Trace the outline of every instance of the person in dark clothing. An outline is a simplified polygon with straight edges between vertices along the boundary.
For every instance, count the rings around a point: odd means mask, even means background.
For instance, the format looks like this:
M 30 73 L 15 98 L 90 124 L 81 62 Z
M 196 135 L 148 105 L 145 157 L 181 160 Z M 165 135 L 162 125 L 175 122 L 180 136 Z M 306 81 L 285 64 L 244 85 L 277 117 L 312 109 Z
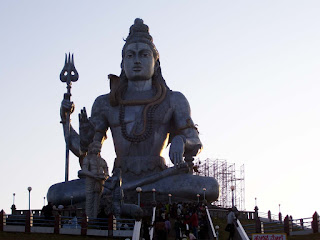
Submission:
M 149 234 L 150 227 L 153 225 L 151 225 L 149 220 L 147 219 L 149 218 L 145 218 L 143 221 L 143 238 L 146 240 L 150 240 L 150 232 Z
M 52 219 L 53 215 L 53 206 L 52 202 L 48 202 L 48 205 L 44 206 L 42 210 L 43 214 L 45 217 L 45 219 Z
M 195 237 L 198 239 L 198 225 L 199 227 L 198 215 L 196 211 L 196 209 L 194 209 L 192 214 L 190 220 L 191 229 Z
M 182 224 L 180 218 L 177 218 L 175 221 L 174 225 L 175 233 L 175 240 L 181 240 L 181 226 Z
M 163 218 L 161 217 L 159 217 L 156 221 L 155 226 L 155 230 L 156 238 L 154 239 L 161 240 L 167 240 L 167 232 L 165 226 L 165 222 Z
M 236 214 L 235 216 L 234 210 L 233 212 L 231 208 L 229 211 L 229 214 L 227 216 L 227 225 L 225 231 L 229 232 L 229 235 L 228 240 L 232 240 L 234 239 L 235 229 L 234 223 L 236 219 Z
M 53 220 L 53 206 L 52 202 L 48 202 L 48 205 L 44 206 L 42 209 L 42 216 L 43 214 L 45 219 L 46 225 L 48 225 L 49 226 L 53 224 L 54 223 L 50 224 L 50 220 Z

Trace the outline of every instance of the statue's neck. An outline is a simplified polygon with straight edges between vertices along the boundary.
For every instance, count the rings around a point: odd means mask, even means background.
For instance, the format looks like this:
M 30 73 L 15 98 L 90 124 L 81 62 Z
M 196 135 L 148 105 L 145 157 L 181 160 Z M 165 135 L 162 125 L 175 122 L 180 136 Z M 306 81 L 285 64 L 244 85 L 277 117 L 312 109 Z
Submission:
M 148 91 L 152 89 L 152 79 L 148 79 L 150 80 L 136 81 L 134 81 L 128 80 L 128 86 L 127 90 L 131 92 L 144 91 Z

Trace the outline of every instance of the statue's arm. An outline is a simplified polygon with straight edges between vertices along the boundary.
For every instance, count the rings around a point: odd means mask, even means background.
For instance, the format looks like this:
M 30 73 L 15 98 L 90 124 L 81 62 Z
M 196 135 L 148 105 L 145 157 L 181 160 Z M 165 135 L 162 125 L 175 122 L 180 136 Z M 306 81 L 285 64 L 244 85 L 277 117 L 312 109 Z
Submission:
M 173 114 L 173 120 L 177 134 L 172 140 L 170 147 L 179 148 L 176 158 L 177 158 L 178 162 L 182 161 L 181 151 L 182 151 L 182 155 L 190 157 L 196 156 L 201 149 L 202 148 L 202 144 L 199 138 L 199 135 L 197 129 L 192 120 L 190 106 L 187 100 L 183 94 L 179 92 L 172 92 L 171 99 L 171 105 L 174 109 Z M 176 145 L 176 146 L 171 145 Z
M 74 104 L 68 100 L 64 98 L 61 104 L 60 111 L 61 122 L 63 127 L 64 137 L 66 142 L 69 137 L 70 136 L 69 148 L 72 152 L 74 154 L 78 157 L 80 157 L 81 153 L 80 152 L 80 139 L 79 135 L 74 129 L 70 123 L 70 135 L 69 135 L 69 127 L 66 120 L 68 111 L 71 115 L 74 110 Z
M 89 156 L 86 156 L 83 161 L 82 168 L 82 169 L 78 171 L 78 175 L 81 179 L 81 177 L 86 177 L 95 178 L 95 175 L 91 172 L 89 170 Z
M 106 137 L 106 133 L 109 127 L 109 123 L 107 118 L 108 112 L 109 103 L 107 95 L 102 95 L 96 99 L 93 105 L 92 110 L 90 121 L 94 127 L 93 136 L 92 142 L 97 142 L 101 143 L 101 147 Z

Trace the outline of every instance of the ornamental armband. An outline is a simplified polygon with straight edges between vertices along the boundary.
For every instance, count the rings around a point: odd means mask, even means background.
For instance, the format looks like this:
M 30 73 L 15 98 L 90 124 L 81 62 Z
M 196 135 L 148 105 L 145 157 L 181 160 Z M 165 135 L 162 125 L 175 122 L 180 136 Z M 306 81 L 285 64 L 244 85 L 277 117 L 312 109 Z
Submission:
M 185 126 L 178 129 L 178 133 L 179 133 L 184 130 L 190 128 L 192 128 L 196 130 L 199 135 L 199 132 L 197 126 L 194 124 L 193 123 L 191 119 L 189 118 L 186 120 L 187 124 Z

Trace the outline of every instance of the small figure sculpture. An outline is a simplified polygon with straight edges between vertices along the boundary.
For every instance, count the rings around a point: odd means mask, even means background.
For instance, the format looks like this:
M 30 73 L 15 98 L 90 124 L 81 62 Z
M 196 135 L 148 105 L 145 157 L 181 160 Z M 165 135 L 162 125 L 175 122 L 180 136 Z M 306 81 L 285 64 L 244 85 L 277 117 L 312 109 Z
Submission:
M 123 191 L 121 187 L 122 182 L 121 175 L 121 171 L 119 168 L 115 168 L 113 172 L 113 173 L 112 177 L 108 178 L 108 179 L 105 183 L 105 194 L 111 194 L 112 196 L 112 211 L 115 217 L 118 218 L 120 217 L 121 213 L 121 208 L 123 204 L 123 195 L 124 197 Z
M 103 190 L 103 186 L 105 181 L 108 177 L 108 168 L 105 160 L 100 157 L 100 153 L 101 145 L 99 142 L 94 142 L 90 144 L 90 150 L 87 156 L 84 160 L 82 165 L 82 169 L 78 173 L 79 177 L 86 177 L 85 190 L 86 188 L 86 213 L 89 218 L 96 218 L 99 210 L 99 206 L 101 194 Z
M 80 127 L 79 135 L 71 126 L 70 131 L 64 120 L 74 109 L 74 104 L 67 99 L 63 100 L 61 106 L 61 115 L 65 137 L 69 139 L 71 151 L 80 158 L 80 165 L 90 148 L 92 142 L 103 143 L 106 138 L 106 130 L 111 129 L 116 155 L 114 167 L 121 169 L 123 182 L 122 186 L 126 199 L 136 198 L 135 187 L 142 187 L 143 192 L 151 192 L 154 187 L 160 195 L 166 196 L 170 193 L 176 198 L 193 200 L 203 187 L 207 188 L 206 197 L 208 201 L 215 201 L 219 194 L 219 186 L 214 178 L 192 175 L 193 157 L 197 155 L 202 148 L 197 129 L 191 118 L 189 103 L 182 93 L 170 90 L 162 76 L 158 52 L 149 33 L 149 27 L 140 19 L 136 19 L 131 28 L 122 51 L 121 73 L 119 77 L 113 75 L 109 75 L 111 90 L 109 94 L 99 96 L 93 104 L 90 118 L 88 118 L 84 107 L 79 115 Z M 163 149 L 171 142 L 169 156 L 175 167 L 168 168 L 162 155 Z M 54 193 L 60 192 L 58 184 L 48 191 Z M 77 182 L 69 182 L 70 188 L 78 188 Z

